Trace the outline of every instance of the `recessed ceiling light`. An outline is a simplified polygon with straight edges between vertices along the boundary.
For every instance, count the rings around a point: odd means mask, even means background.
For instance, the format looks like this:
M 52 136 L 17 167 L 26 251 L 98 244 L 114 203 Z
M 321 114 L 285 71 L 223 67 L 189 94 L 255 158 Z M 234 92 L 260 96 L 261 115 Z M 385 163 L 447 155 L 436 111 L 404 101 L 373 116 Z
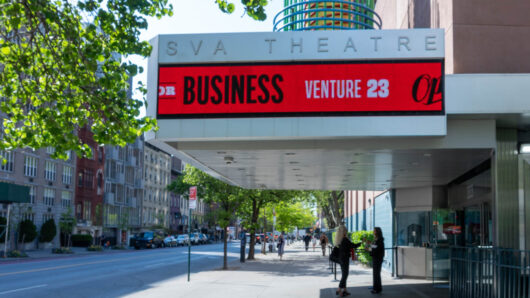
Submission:
M 303 182 L 305 180 L 301 179 L 297 179 L 298 182 Z
M 295 161 L 290 161 L 289 164 L 299 164 L 299 162 Z
M 359 156 L 363 154 L 358 152 L 353 154 L 356 156 Z
M 244 171 L 246 169 L 244 168 L 239 168 L 236 170 L 240 171 Z
M 350 162 L 350 164 L 357 164 L 359 162 L 355 161 L 351 161 L 353 162 Z
M 294 168 L 291 170 L 296 171 L 300 171 L 300 168 Z
M 218 151 L 217 154 L 226 154 L 226 152 L 224 151 Z
M 286 153 L 285 154 L 285 155 L 290 156 L 297 154 L 293 152 L 288 152 Z
M 419 162 L 411 162 L 410 165 L 415 166 L 419 166 Z
M 425 152 L 424 157 L 430 157 L 433 155 L 430 153 L 426 153 Z
M 350 168 L 348 169 L 346 170 L 348 171 L 353 171 L 355 170 Z
M 302 177 L 304 175 L 300 174 L 297 174 L 294 176 L 298 177 Z

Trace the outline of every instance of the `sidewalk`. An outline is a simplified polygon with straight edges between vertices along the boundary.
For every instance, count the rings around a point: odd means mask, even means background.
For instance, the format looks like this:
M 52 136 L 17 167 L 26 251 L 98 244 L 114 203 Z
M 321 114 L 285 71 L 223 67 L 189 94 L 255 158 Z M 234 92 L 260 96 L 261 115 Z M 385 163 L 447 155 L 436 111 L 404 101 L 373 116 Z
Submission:
M 334 281 L 333 276 L 328 268 L 328 258 L 322 256 L 320 250 L 305 252 L 300 242 L 286 247 L 286 253 L 281 263 L 276 253 L 264 255 L 257 252 L 255 261 L 249 261 L 245 263 L 233 262 L 229 264 L 230 269 L 226 271 L 216 270 L 193 273 L 191 277 L 191 282 L 187 283 L 187 276 L 181 276 L 145 286 L 137 292 L 125 297 L 213 297 L 217 298 L 254 297 L 270 297 L 336 298 L 335 291 L 338 285 L 338 281 Z M 388 274 L 383 273 L 383 294 L 372 295 L 368 288 L 372 282 L 371 270 L 358 265 L 351 265 L 348 281 L 348 290 L 352 293 L 351 297 L 397 297 L 408 298 L 417 297 L 434 298 L 449 297 L 449 290 L 434 288 L 429 280 L 400 279 L 394 279 Z M 336 277 L 340 280 L 340 269 Z

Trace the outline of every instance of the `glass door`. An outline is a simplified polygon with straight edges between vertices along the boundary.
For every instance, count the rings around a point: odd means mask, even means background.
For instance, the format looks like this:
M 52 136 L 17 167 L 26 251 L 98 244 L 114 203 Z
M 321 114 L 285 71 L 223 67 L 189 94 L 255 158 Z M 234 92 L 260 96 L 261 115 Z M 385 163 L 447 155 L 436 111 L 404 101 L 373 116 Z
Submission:
M 434 286 L 439 287 L 448 287 L 450 266 L 450 261 L 449 256 L 450 250 L 450 246 L 455 244 L 457 238 L 462 231 L 461 226 L 458 224 L 455 210 L 445 209 L 435 209 L 433 212 L 432 230 L 431 237 L 432 261 L 432 278 Z

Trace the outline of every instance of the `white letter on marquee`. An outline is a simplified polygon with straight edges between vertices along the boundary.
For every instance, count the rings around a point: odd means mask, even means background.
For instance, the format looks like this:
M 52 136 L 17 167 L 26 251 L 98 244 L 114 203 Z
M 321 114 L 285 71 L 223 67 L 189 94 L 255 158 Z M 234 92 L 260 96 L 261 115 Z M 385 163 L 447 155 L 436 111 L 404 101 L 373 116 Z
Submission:
M 203 42 L 201 39 L 200 41 L 197 48 L 195 48 L 195 46 L 193 42 L 194 41 L 190 41 L 192 47 L 195 55 L 198 55 Z
M 370 39 L 374 40 L 374 51 L 377 52 L 378 50 L 378 40 L 382 39 L 383 38 L 378 36 L 376 37 L 371 37 Z

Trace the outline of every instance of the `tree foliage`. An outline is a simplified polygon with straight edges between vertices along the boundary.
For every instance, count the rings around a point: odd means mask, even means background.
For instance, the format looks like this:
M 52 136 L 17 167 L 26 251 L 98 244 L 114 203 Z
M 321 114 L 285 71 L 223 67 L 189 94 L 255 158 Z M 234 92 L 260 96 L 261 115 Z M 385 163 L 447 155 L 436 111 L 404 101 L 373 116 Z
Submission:
M 326 220 L 328 227 L 332 229 L 339 226 L 343 222 L 344 212 L 344 191 L 311 191 L 312 195 L 317 205 L 321 211 Z
M 55 223 L 55 222 L 52 217 L 51 219 L 47 220 L 41 227 L 39 238 L 40 243 L 41 242 L 50 242 L 53 240 L 57 233 L 57 229 Z
M 70 238 L 74 228 L 76 225 L 76 219 L 73 215 L 73 213 L 71 207 L 67 207 L 69 208 L 63 213 L 61 215 L 59 222 L 59 227 L 62 234 L 64 234 L 65 240 L 64 238 L 64 242 L 68 248 L 69 245 L 70 247 Z M 97 211 L 97 207 L 101 205 L 99 203 L 96 207 Z
M 54 157 L 66 159 L 68 150 L 74 150 L 79 156 L 92 156 L 89 146 L 80 140 L 76 132 L 87 125 L 94 134 L 93 139 L 100 144 L 123 145 L 133 141 L 143 133 L 156 127 L 156 121 L 148 117 L 140 117 L 140 109 L 145 103 L 145 98 L 138 100 L 132 99 L 128 91 L 132 76 L 144 71 L 141 67 L 126 61 L 130 55 L 149 56 L 152 48 L 148 42 L 139 40 L 140 32 L 148 27 L 147 17 L 171 16 L 173 8 L 166 0 L 129 1 L 125 0 L 53 0 L 0 0 L 0 113 L 2 117 L 0 149 L 55 147 Z M 264 20 L 266 0 L 242 0 L 246 14 L 257 20 Z M 215 0 L 222 11 L 229 13 L 234 12 L 234 4 L 221 0 Z M 140 83 L 138 90 L 145 94 L 146 88 Z
M 0 141 L 0 149 L 7 149 L 28 147 L 35 148 L 51 146 L 56 148 L 55 157 L 66 158 L 66 151 L 72 149 L 81 155 L 91 155 L 91 150 L 77 137 L 77 130 L 88 125 L 93 133 L 95 142 L 102 144 L 124 145 L 135 140 L 140 134 L 153 128 L 156 124 L 154 120 L 146 117 L 138 117 L 142 101 L 132 99 L 127 93 L 130 78 L 142 70 L 133 64 L 121 62 L 121 58 L 126 58 L 131 55 L 148 56 L 152 50 L 148 42 L 139 41 L 140 30 L 147 28 L 146 16 L 160 17 L 172 14 L 172 6 L 165 0 L 128 1 L 120 0 L 81 0 L 77 1 L 61 0 L 52 1 L 0 0 L 0 89 L 0 111 L 7 116 L 3 121 L 4 136 Z
M 186 198 L 189 198 L 189 189 L 192 185 L 197 187 L 197 196 L 204 200 L 208 204 L 216 203 L 219 208 L 213 211 L 217 219 L 217 224 L 225 230 L 235 220 L 235 216 L 243 201 L 246 197 L 247 191 L 239 187 L 233 186 L 214 178 L 194 167 L 187 165 L 183 174 L 176 179 L 168 186 L 168 190 L 180 194 Z M 224 233 L 224 246 L 223 269 L 227 269 L 227 233 Z
M 21 242 L 28 243 L 33 241 L 37 236 L 37 228 L 34 223 L 30 220 L 24 220 L 19 223 L 19 237 L 18 241 Z
M 308 206 L 305 206 L 304 203 L 300 202 L 291 203 L 287 202 L 281 202 L 273 206 L 276 213 L 276 227 L 275 227 L 277 231 L 291 231 L 298 226 L 298 228 L 309 227 L 313 225 L 316 219 L 316 218 Z M 272 215 L 273 217 L 272 211 L 265 213 L 269 215 L 268 221 L 272 222 Z

